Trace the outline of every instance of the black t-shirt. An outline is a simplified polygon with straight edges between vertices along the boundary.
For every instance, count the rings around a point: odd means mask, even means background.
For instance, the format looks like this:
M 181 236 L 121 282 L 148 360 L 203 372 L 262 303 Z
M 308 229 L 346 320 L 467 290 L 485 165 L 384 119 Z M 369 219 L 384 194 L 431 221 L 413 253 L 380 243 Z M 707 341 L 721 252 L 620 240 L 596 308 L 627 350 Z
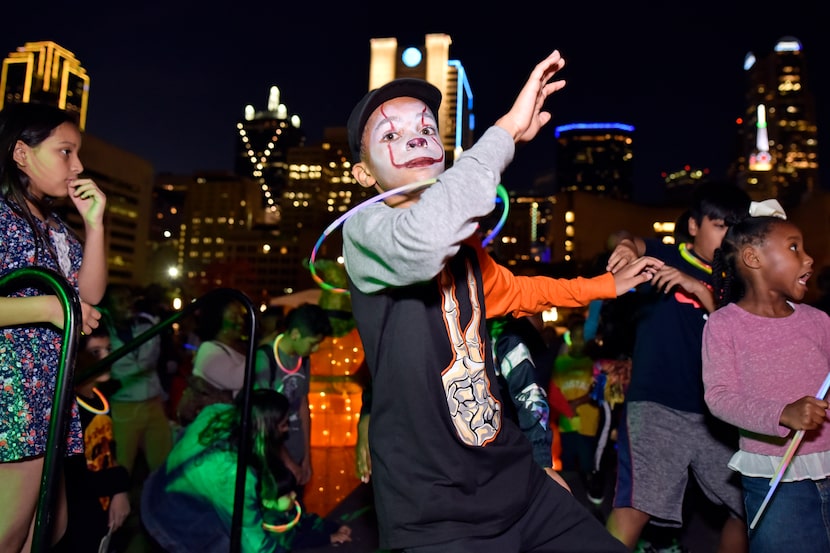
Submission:
M 639 286 L 635 293 L 641 297 L 632 362 L 632 378 L 626 394 L 627 401 L 653 401 L 681 411 L 697 413 L 706 413 L 703 395 L 702 370 L 702 334 L 708 313 L 698 300 L 677 287 L 667 294 L 651 285 L 647 284 Z M 689 262 L 682 256 L 678 245 L 668 245 L 655 240 L 646 240 L 646 254 L 665 261 L 666 265 L 674 267 L 712 287 L 711 269 L 707 270 L 708 264 L 689 250 L 685 254 L 695 261 Z

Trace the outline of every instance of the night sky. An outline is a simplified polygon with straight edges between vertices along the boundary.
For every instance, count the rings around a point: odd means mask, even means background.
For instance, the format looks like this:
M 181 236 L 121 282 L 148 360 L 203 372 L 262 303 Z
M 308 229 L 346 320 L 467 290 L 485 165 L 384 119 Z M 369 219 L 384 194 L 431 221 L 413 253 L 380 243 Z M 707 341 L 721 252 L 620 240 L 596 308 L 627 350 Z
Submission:
M 191 173 L 202 170 L 232 170 L 237 124 L 247 103 L 265 110 L 269 88 L 277 84 L 290 114 L 300 114 L 309 144 L 321 139 L 324 127 L 344 126 L 350 110 L 367 88 L 371 37 L 397 37 L 400 45 L 422 45 L 426 33 L 447 33 L 453 38 L 449 56 L 465 65 L 472 87 L 478 135 L 508 109 L 534 64 L 557 47 L 568 62 L 561 75 L 569 84 L 547 102 L 555 118 L 532 143 L 523 146 L 505 177 L 507 188 L 525 188 L 537 171 L 551 164 L 554 126 L 576 122 L 619 122 L 635 125 L 635 200 L 648 201 L 659 187 L 661 171 L 678 169 L 685 164 L 710 168 L 715 176 L 723 176 L 734 148 L 736 118 L 743 112 L 745 83 L 741 64 L 747 51 L 766 56 L 780 37 L 793 35 L 802 42 L 808 62 L 808 82 L 816 92 L 824 186 L 830 187 L 828 58 L 830 38 L 820 35 L 817 2 L 787 0 L 787 14 L 768 9 L 771 2 L 718 1 L 668 2 L 543 2 L 501 2 L 513 11 L 485 9 L 483 3 L 403 3 L 345 2 L 330 10 L 318 2 L 301 2 L 302 7 L 275 9 L 286 2 L 222 2 L 227 8 L 212 8 L 208 2 L 142 2 L 123 7 L 114 2 L 16 2 L 3 8 L 0 52 L 3 56 L 29 41 L 53 40 L 74 53 L 91 77 L 87 132 L 150 161 L 157 172 Z

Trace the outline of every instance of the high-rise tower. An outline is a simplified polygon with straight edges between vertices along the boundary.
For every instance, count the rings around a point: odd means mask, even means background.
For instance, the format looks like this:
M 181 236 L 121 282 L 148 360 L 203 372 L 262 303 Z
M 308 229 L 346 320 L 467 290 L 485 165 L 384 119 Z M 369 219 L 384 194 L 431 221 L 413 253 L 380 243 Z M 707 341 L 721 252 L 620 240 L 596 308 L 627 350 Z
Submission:
M 286 156 L 290 148 L 304 145 L 305 138 L 298 115 L 289 116 L 287 108 L 280 100 L 280 92 L 277 86 L 271 86 L 266 110 L 258 111 L 251 105 L 245 107 L 243 120 L 237 123 L 238 139 L 235 166 L 235 174 L 255 179 L 261 187 L 264 218 L 255 217 L 269 225 L 274 225 L 280 222 L 279 199 L 288 179 L 288 167 Z
M 85 130 L 90 80 L 84 69 L 73 53 L 53 42 L 44 41 L 40 42 L 29 42 L 8 55 L 3 61 L 0 77 L 0 110 L 7 104 L 32 102 L 54 105 L 78 115 L 80 130 Z
M 742 149 L 738 161 L 738 173 L 740 182 L 755 200 L 776 196 L 784 207 L 792 207 L 799 204 L 805 196 L 818 185 L 818 148 L 815 100 L 808 83 L 806 61 L 800 41 L 793 37 L 783 37 L 776 43 L 772 52 L 763 58 L 757 58 L 751 51 L 745 56 L 744 66 L 748 82 L 746 97 L 746 111 L 740 130 Z M 765 143 L 759 146 L 759 139 Z M 765 145 L 769 152 L 763 152 Z
M 565 192 L 578 190 L 625 200 L 630 199 L 633 188 L 633 126 L 620 123 L 575 123 L 556 127 L 555 132 L 557 143 L 557 190 Z

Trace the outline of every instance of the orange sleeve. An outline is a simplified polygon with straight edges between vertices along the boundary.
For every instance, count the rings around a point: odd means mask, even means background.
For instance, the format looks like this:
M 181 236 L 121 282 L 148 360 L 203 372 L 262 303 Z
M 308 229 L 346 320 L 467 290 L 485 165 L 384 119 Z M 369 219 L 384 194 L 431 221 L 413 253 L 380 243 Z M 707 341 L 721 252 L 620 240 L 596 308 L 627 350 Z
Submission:
M 481 269 L 486 306 L 487 317 L 491 318 L 511 314 L 518 317 L 535 314 L 554 307 L 581 307 L 596 299 L 613 299 L 617 295 L 613 276 L 610 272 L 593 278 L 558 279 L 545 276 L 516 276 L 508 269 L 500 265 L 481 247 L 480 242 L 474 238 L 465 242 L 475 248 Z

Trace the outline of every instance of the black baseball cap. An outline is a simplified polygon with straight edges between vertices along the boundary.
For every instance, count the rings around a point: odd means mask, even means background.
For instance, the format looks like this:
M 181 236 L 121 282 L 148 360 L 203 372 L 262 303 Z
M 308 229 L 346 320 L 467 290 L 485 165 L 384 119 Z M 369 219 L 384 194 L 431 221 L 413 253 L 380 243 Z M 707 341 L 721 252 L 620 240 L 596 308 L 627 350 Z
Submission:
M 354 108 L 348 120 L 347 127 L 349 145 L 354 162 L 360 161 L 360 148 L 362 135 L 366 122 L 376 108 L 385 102 L 395 98 L 404 97 L 411 97 L 423 101 L 437 117 L 442 95 L 439 89 L 425 80 L 413 78 L 399 78 L 367 93 Z

